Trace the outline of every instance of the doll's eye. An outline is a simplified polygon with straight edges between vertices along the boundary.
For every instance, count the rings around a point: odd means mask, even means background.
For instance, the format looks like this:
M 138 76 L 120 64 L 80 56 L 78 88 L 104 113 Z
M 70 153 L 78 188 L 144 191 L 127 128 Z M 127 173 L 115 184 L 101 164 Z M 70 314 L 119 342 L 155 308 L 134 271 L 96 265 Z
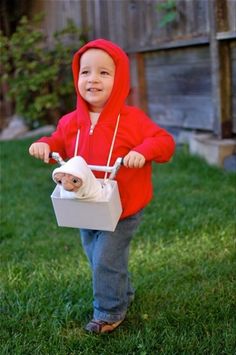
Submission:
M 62 184 L 62 181 L 60 180 L 57 181 L 58 184 Z
M 73 183 L 77 183 L 78 181 L 78 179 L 77 178 L 73 178 L 72 182 L 73 180 Z

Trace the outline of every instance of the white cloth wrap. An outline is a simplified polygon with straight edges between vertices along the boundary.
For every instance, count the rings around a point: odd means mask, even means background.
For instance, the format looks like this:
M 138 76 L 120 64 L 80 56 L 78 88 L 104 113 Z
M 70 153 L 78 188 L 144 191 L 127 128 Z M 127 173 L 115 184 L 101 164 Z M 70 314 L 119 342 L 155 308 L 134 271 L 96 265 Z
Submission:
M 108 201 L 112 188 L 108 181 L 103 186 L 100 181 L 96 179 L 94 175 L 84 159 L 80 156 L 76 156 L 67 161 L 64 165 L 55 169 L 52 173 L 53 180 L 57 183 L 54 177 L 56 173 L 63 173 L 70 174 L 79 178 L 82 180 L 82 185 L 77 192 L 72 192 L 66 191 L 60 184 L 60 198 L 75 198 L 82 199 L 88 201 Z

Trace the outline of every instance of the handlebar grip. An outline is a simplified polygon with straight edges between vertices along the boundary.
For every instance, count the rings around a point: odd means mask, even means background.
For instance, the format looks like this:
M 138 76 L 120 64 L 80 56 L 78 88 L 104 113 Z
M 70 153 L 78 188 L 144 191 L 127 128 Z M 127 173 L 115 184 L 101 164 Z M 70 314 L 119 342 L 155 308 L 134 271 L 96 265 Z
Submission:
M 51 158 L 58 162 L 60 165 L 64 165 L 65 163 L 65 162 L 62 158 L 59 153 L 55 152 L 50 152 L 49 154 L 49 158 Z

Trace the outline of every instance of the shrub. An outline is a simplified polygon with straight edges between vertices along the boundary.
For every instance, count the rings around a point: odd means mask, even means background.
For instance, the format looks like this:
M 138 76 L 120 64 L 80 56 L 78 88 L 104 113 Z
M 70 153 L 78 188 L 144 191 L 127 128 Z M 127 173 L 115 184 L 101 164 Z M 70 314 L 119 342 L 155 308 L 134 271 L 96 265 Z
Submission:
M 1 64 L 3 73 L 1 81 L 7 83 L 8 87 L 8 95 L 15 106 L 15 111 L 24 118 L 28 126 L 32 128 L 48 123 L 55 123 L 60 116 L 72 108 L 74 104 L 75 94 L 71 72 L 71 63 L 73 54 L 83 43 L 81 32 L 76 26 L 72 20 L 69 20 L 66 27 L 61 31 L 53 34 L 53 39 L 52 44 L 39 26 L 42 19 L 42 15 L 35 17 L 30 23 L 26 16 L 22 17 L 14 34 L 9 38 L 0 33 L 1 57 Z
M 162 15 L 159 25 L 160 28 L 164 27 L 169 24 L 176 20 L 177 15 L 177 11 L 176 2 L 175 0 L 166 0 L 168 1 L 164 1 L 158 4 L 157 5 L 157 11 L 161 13 Z

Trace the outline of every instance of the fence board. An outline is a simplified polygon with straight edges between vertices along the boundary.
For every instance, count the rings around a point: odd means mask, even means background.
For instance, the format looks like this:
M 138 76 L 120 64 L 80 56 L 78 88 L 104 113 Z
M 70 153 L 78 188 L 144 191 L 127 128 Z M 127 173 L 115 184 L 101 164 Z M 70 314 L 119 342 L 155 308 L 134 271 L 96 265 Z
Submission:
M 236 1 L 234 0 L 229 0 L 227 1 L 228 11 L 228 15 L 229 27 L 229 31 L 236 31 Z
M 164 13 L 158 10 L 158 5 L 162 1 L 158 0 L 82 0 L 41 0 L 40 3 L 45 10 L 46 15 L 45 22 L 46 33 L 51 34 L 55 31 L 64 27 L 68 18 L 73 19 L 78 26 L 85 32 L 89 31 L 89 38 L 91 39 L 100 37 L 109 38 L 119 44 L 126 50 L 130 51 L 153 49 L 162 43 L 178 40 L 188 40 L 209 35 L 208 0 L 176 0 L 176 17 L 174 21 L 161 28 L 160 23 Z M 229 19 L 229 31 L 236 31 L 236 0 L 227 0 Z
M 148 104 L 149 113 L 154 120 L 163 125 L 190 128 L 196 128 L 211 130 L 213 121 L 211 90 L 211 76 L 209 52 L 207 46 L 203 46 L 196 48 L 189 48 L 178 50 L 160 51 L 145 55 Z
M 159 25 L 164 14 L 156 7 L 162 1 L 158 0 L 89 0 L 55 0 L 41 0 L 46 13 L 45 24 L 46 32 L 51 35 L 55 31 L 62 28 L 66 25 L 67 19 L 71 18 L 84 32 L 90 29 L 89 33 L 90 39 L 97 37 L 109 38 L 121 45 L 125 49 L 131 51 L 137 48 L 153 48 L 162 42 L 178 39 L 188 39 L 199 36 L 207 35 L 209 27 L 207 12 L 207 0 L 176 0 L 176 19 L 171 23 L 161 28 Z M 235 9 L 235 5 L 230 3 L 230 8 Z M 235 25 L 235 21 L 232 16 L 231 22 Z

